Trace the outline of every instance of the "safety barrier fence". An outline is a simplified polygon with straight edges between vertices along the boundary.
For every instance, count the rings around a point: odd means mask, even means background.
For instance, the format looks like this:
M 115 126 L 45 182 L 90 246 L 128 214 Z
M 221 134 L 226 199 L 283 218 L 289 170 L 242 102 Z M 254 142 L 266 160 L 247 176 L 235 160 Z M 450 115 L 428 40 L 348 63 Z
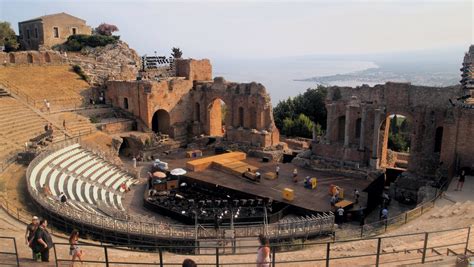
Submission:
M 364 238 L 379 235 L 398 227 L 411 221 L 417 218 L 430 210 L 435 206 L 435 202 L 441 197 L 449 185 L 450 179 L 436 188 L 436 190 L 433 198 L 429 200 L 419 204 L 414 208 L 398 215 L 389 218 L 385 220 L 381 220 L 371 223 L 362 225 L 362 226 L 341 231 L 335 230 L 334 240 L 339 240 L 359 238 Z
M 436 262 L 448 256 L 456 256 L 463 255 L 470 256 L 474 255 L 472 246 L 470 246 L 471 227 L 465 227 L 427 232 L 422 232 L 370 238 L 329 242 L 308 242 L 297 244 L 292 243 L 284 244 L 270 244 L 270 266 L 308 266 L 373 265 L 378 266 L 382 264 L 410 264 Z M 164 252 L 171 250 L 169 246 L 140 246 L 139 251 L 131 250 L 126 247 L 107 245 L 79 244 L 79 249 L 85 252 L 82 262 L 90 266 L 180 266 L 185 258 L 191 258 L 200 266 L 255 266 L 255 260 L 258 246 L 239 246 L 230 253 L 226 252 L 225 244 L 205 246 L 190 246 L 182 247 L 182 251 L 190 251 L 190 255 L 178 255 Z M 54 254 L 54 261 L 57 266 L 63 266 L 71 263 L 72 259 L 69 253 L 70 247 L 69 243 L 55 243 L 53 248 Z M 289 247 L 291 250 L 306 249 L 296 254 L 285 252 Z M 195 250 L 202 251 L 196 256 Z
M 0 236 L 0 265 L 14 266 L 13 265 L 19 266 L 19 259 L 17 247 L 16 240 L 15 238 L 11 237 Z

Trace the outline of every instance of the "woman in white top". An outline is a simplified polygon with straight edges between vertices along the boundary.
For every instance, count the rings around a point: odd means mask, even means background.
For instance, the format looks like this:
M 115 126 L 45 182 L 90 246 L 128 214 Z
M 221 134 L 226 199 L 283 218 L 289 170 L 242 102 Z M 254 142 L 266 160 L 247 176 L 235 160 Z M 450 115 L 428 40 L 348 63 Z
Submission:
M 270 253 L 269 240 L 262 234 L 260 234 L 258 238 L 259 238 L 260 245 L 258 249 L 257 256 L 257 267 L 270 267 Z

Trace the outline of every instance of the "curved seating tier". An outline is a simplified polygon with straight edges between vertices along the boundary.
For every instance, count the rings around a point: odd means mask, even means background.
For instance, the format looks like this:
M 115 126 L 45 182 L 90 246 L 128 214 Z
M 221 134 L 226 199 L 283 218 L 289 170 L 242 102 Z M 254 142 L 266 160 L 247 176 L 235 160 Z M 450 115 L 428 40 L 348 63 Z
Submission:
M 74 144 L 58 150 L 48 155 L 37 164 L 33 169 L 29 178 L 29 186 L 40 192 L 42 191 L 43 186 L 48 185 L 53 198 L 58 197 L 62 191 L 68 199 L 67 205 L 82 211 L 98 213 L 103 209 L 98 209 L 98 203 L 103 208 L 105 204 L 109 210 L 125 211 L 122 205 L 123 190 L 120 185 L 125 182 L 128 188 L 138 181 L 118 168 L 83 148 L 78 144 Z

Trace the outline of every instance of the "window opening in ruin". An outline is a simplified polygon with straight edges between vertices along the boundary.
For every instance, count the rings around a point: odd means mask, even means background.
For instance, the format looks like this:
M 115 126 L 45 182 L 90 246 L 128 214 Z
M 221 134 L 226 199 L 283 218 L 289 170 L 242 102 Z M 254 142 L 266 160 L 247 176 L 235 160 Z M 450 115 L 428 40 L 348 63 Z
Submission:
M 29 63 L 33 63 L 33 58 L 31 54 L 27 54 L 27 62 Z
M 27 39 L 30 39 L 30 31 L 31 30 L 27 29 Z
M 125 97 L 123 100 L 123 105 L 124 109 L 128 110 L 129 108 L 128 98 Z
M 53 34 L 54 38 L 59 38 L 59 31 L 58 27 L 53 27 Z
M 9 62 L 11 63 L 15 63 L 15 55 L 12 53 L 10 53 L 9 56 Z
M 361 118 L 359 118 L 356 120 L 355 131 L 355 138 L 359 139 L 361 134 Z
M 77 29 L 76 28 L 72 28 L 72 35 L 76 35 L 77 33 Z
M 35 38 L 38 38 L 38 28 L 35 28 Z
M 152 130 L 157 133 L 166 134 L 170 134 L 170 116 L 168 112 L 162 109 L 158 109 L 154 114 L 152 120 Z

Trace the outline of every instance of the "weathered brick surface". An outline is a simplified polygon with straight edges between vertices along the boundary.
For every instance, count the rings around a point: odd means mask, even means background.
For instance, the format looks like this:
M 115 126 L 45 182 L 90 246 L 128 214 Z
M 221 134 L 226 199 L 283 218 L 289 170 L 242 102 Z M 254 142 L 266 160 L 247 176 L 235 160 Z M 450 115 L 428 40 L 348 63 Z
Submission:
M 453 168 L 458 162 L 460 166 L 471 166 L 474 161 L 474 144 L 470 140 L 474 133 L 474 110 L 450 106 L 449 99 L 457 99 L 461 93 L 460 86 L 438 88 L 434 87 L 415 86 L 405 83 L 387 83 L 373 87 L 363 86 L 355 88 L 345 87 L 331 87 L 326 102 L 326 107 L 328 111 L 328 122 L 332 125 L 323 143 L 313 144 L 313 153 L 319 156 L 346 161 L 358 162 L 362 165 L 369 165 L 370 159 L 377 158 L 379 163 L 386 164 L 389 120 L 390 115 L 399 114 L 405 116 L 412 125 L 410 155 L 408 170 L 412 172 L 425 175 L 434 173 L 440 161 L 443 161 L 445 168 Z M 363 109 L 366 113 L 365 123 L 360 126 L 365 128 L 365 137 L 360 150 L 360 137 L 356 135 L 356 121 L 362 117 Z M 440 153 L 435 153 L 435 134 L 438 127 L 443 127 L 442 146 Z M 380 129 L 375 153 L 373 150 L 374 137 L 376 128 Z M 380 114 L 379 126 L 374 126 L 376 113 Z M 345 120 L 349 122 L 348 133 L 345 133 Z M 344 146 L 344 138 L 348 138 L 348 145 Z M 341 96 L 338 100 L 337 95 Z
M 230 140 L 260 147 L 266 147 L 278 144 L 279 140 L 279 134 L 274 124 L 270 98 L 263 85 L 255 83 L 237 83 L 227 82 L 222 78 L 216 78 L 212 81 L 208 81 L 211 76 L 209 60 L 196 61 L 192 60 L 180 60 L 177 66 L 177 72 L 180 77 L 157 80 L 129 81 L 107 81 L 106 99 L 113 105 L 127 110 L 139 118 L 149 128 L 154 129 L 153 117 L 159 110 L 165 111 L 169 116 L 169 134 L 176 139 L 190 137 L 202 134 L 217 136 L 225 136 Z M 125 102 L 129 103 L 127 109 Z

